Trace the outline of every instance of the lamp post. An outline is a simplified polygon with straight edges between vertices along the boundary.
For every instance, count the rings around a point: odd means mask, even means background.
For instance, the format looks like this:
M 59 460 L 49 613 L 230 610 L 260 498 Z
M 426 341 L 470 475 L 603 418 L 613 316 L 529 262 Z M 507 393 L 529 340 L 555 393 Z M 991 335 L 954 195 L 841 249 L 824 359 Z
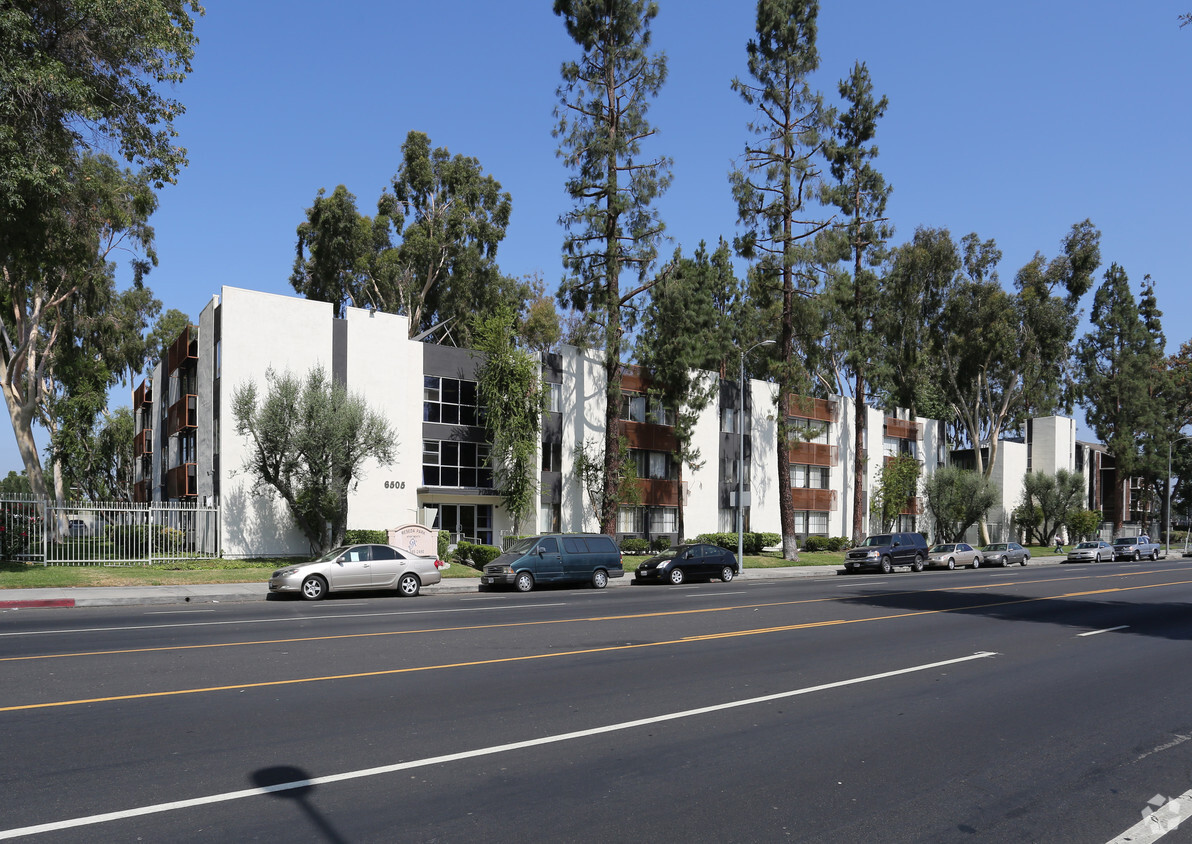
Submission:
M 744 487 L 743 483 L 745 463 L 744 445 L 745 409 L 745 370 L 744 366 L 745 356 L 760 346 L 776 344 L 775 339 L 761 341 L 740 352 L 739 388 L 740 416 L 738 421 L 739 435 L 737 511 L 737 532 L 738 536 L 737 575 L 743 574 L 743 527 Z
M 1171 486 L 1172 464 L 1172 448 L 1175 443 L 1187 440 L 1192 440 L 1192 436 L 1183 436 L 1169 442 L 1166 486 L 1167 492 L 1166 500 L 1167 510 L 1165 529 L 1165 557 L 1170 556 L 1171 507 L 1172 490 Z

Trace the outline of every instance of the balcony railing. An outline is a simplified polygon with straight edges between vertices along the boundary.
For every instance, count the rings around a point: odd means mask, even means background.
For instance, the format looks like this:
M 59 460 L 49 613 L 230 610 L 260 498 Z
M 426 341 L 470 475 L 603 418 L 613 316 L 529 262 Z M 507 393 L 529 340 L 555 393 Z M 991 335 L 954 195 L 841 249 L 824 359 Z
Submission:
M 134 456 L 143 456 L 152 454 L 152 429 L 144 429 L 134 437 Z
M 185 463 L 168 471 L 166 475 L 166 498 L 170 500 L 193 498 L 197 496 L 196 478 L 197 474 L 197 467 L 195 463 Z
M 679 448 L 673 427 L 649 423 L 642 423 L 623 420 L 621 424 L 629 448 L 672 453 Z
M 167 422 L 169 434 L 174 434 L 183 430 L 197 427 L 197 396 L 192 394 L 185 396 L 169 408 Z
M 146 379 L 135 389 L 133 399 L 133 411 L 137 410 L 152 404 L 153 398 L 152 379 Z
M 919 439 L 921 435 L 920 428 L 916 422 L 909 420 L 904 420 L 893 417 L 885 417 L 885 435 L 889 437 L 914 440 Z
M 167 373 L 171 374 L 188 362 L 196 361 L 198 357 L 198 326 L 187 326 L 171 345 L 166 356 L 167 362 Z
M 838 465 L 839 451 L 838 446 L 817 443 L 803 442 L 791 446 L 789 453 L 790 462 L 796 464 L 803 464 L 827 467 L 834 467 Z
M 834 511 L 838 510 L 838 498 L 836 490 L 804 488 L 792 488 L 792 495 L 793 507 L 797 510 Z
M 641 495 L 641 504 L 651 506 L 678 506 L 680 502 L 679 484 L 676 480 L 640 479 L 636 482 Z
M 904 509 L 900 511 L 900 515 L 907 515 L 918 516 L 923 515 L 924 510 L 921 501 L 916 497 L 911 497 L 906 502 Z
M 787 414 L 792 417 L 831 422 L 837 421 L 839 412 L 839 404 L 836 400 L 813 398 L 794 395 L 788 397 L 787 404 Z

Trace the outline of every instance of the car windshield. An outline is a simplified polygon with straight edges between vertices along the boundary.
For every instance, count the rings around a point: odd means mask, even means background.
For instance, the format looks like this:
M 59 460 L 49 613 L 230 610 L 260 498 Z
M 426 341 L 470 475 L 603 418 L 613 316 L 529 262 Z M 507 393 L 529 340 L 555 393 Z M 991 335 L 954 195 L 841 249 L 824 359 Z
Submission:
M 669 549 L 644 561 L 648 564 L 663 562 L 680 557 L 682 553 L 694 547 L 693 545 L 681 545 Z
M 951 544 L 939 544 L 941 545 L 936 545 L 931 549 L 931 553 L 947 553 L 955 550 L 955 545 Z
M 983 546 L 981 550 L 986 551 L 1002 551 L 1007 550 L 1007 545 L 1004 543 L 996 543 Z
M 326 553 L 322 556 L 312 562 L 330 562 L 335 560 L 351 546 L 340 546 Z
M 1095 548 L 1099 547 L 1099 543 L 1095 542 L 1082 542 L 1077 546 L 1078 548 L 1087 549 Z
M 519 555 L 523 555 L 529 552 L 535 545 L 537 541 L 537 537 L 532 537 L 522 540 L 516 543 L 503 553 L 515 553 Z
M 892 544 L 892 535 L 877 535 L 868 537 L 862 542 L 860 547 L 865 547 L 886 546 Z
M 1132 537 L 1120 537 L 1114 540 L 1114 544 L 1119 545 L 1125 545 L 1134 544 L 1136 541 L 1136 539 Z

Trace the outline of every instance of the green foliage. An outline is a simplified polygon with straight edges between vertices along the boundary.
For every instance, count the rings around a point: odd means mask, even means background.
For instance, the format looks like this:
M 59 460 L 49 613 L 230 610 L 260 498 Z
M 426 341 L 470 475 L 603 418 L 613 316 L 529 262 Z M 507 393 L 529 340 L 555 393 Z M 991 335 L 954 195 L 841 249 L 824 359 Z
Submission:
M 374 238 L 373 220 L 357 212 L 356 197 L 340 184 L 329 197 L 320 188 L 311 207 L 306 210 L 306 219 L 297 227 L 297 252 L 290 281 L 294 290 L 308 299 L 333 303 L 335 307 L 335 317 L 343 319 L 346 306 L 382 308 L 386 303 L 376 282 L 379 257 L 378 246 L 389 246 L 387 236 L 379 244 Z
M 1101 514 L 1091 510 L 1083 509 L 1078 509 L 1069 513 L 1066 523 L 1070 533 L 1070 541 L 1080 541 L 1092 536 L 1097 532 L 1101 523 Z
M 764 547 L 769 547 L 777 544 L 781 539 L 780 535 L 769 533 L 745 532 L 742 537 L 743 543 L 743 553 L 751 555 L 759 554 Z M 712 544 L 735 553 L 738 548 L 738 535 L 734 532 L 724 532 L 722 533 L 708 533 L 698 535 L 694 541 Z
M 23 470 L 19 475 L 15 470 L 10 470 L 7 476 L 0 480 L 0 495 L 28 495 L 31 491 L 27 475 Z
M 463 542 L 459 542 L 456 547 L 455 556 L 455 561 L 481 570 L 494 559 L 501 554 L 501 549 L 496 546 Z
M 154 552 L 167 553 L 183 548 L 186 538 L 184 531 L 163 525 L 146 525 L 110 524 L 104 526 L 103 535 L 110 543 L 124 554 L 139 558 L 148 554 L 151 542 Z
M 554 0 L 554 12 L 563 18 L 568 34 L 580 48 L 580 59 L 562 64 L 554 135 L 559 141 L 558 154 L 572 174 L 564 185 L 574 205 L 560 217 L 565 230 L 563 261 L 566 274 L 559 287 L 559 301 L 582 312 L 589 325 L 601 325 L 606 395 L 605 440 L 601 453 L 603 489 L 596 498 L 598 522 L 603 533 L 614 534 L 618 509 L 628 503 L 619 493 L 626 460 L 620 442 L 620 378 L 624 331 L 632 326 L 633 311 L 623 314 L 622 307 L 645 289 L 665 226 L 652 204 L 669 186 L 671 161 L 667 157 L 643 155 L 643 142 L 655 133 L 646 116 L 651 101 L 658 93 L 667 75 L 665 53 L 650 53 L 651 27 L 658 5 L 644 0 Z M 622 269 L 636 271 L 638 283 L 621 290 Z
M 538 459 L 541 419 L 547 397 L 541 383 L 539 360 L 515 345 L 515 317 L 511 309 L 503 308 L 493 315 L 477 321 L 476 346 L 485 356 L 476 373 L 479 397 L 485 409 L 484 422 L 491 445 L 491 466 L 498 491 L 516 532 L 520 532 L 522 523 L 531 516 L 537 503 L 539 470 Z
M 647 554 L 650 548 L 650 544 L 645 538 L 637 537 L 626 537 L 621 540 L 619 544 L 620 550 L 627 554 Z
M 1041 545 L 1047 544 L 1061 527 L 1069 523 L 1072 514 L 1079 510 L 1085 498 L 1087 487 L 1086 479 L 1082 474 L 1060 469 L 1053 476 L 1039 471 L 1025 474 L 1022 502 L 1013 515 L 1015 523 L 1027 532 L 1028 541 L 1032 540 Z
M 358 530 L 345 530 L 343 543 L 347 545 L 356 544 L 388 544 L 388 530 L 373 530 L 362 529 Z
M 882 531 L 891 530 L 897 518 L 906 508 L 908 500 L 916 495 L 921 471 L 921 466 L 917 459 L 908 454 L 901 454 L 883 465 L 877 487 L 872 496 L 871 511 L 880 521 Z
M 845 550 L 853 545 L 851 539 L 847 537 L 823 537 L 809 536 L 804 541 L 802 550 L 809 552 L 818 552 L 823 551 L 836 552 Z
M 649 545 L 651 552 L 658 553 L 664 551 L 670 547 L 671 543 L 669 536 L 659 536 L 651 539 Z
M 278 492 L 314 550 L 322 552 L 342 544 L 345 530 L 348 495 L 361 477 L 363 464 L 371 457 L 381 466 L 393 464 L 396 441 L 385 416 L 369 408 L 361 395 L 349 393 L 343 384 L 329 382 L 323 370 L 317 366 L 302 380 L 288 372 L 279 375 L 271 369 L 266 372 L 266 394 L 258 401 L 258 386 L 253 383 L 243 383 L 233 391 L 232 407 L 237 433 L 249 441 L 243 469 L 251 478 L 256 489 L 271 488 Z
M 450 532 L 445 530 L 439 530 L 437 538 L 437 555 L 439 560 L 446 560 L 450 544 Z
M 966 531 L 984 517 L 988 511 L 999 503 L 1000 496 L 997 489 L 982 473 L 947 466 L 939 468 L 925 480 L 926 508 L 933 521 L 937 542 L 953 542 L 962 541 Z
M 599 522 L 606 509 L 606 503 L 611 496 L 618 508 L 640 505 L 641 496 L 635 462 L 627 458 L 628 447 L 623 437 L 619 442 L 621 456 L 617 463 L 620 474 L 611 486 L 611 495 L 606 479 L 606 461 L 599 443 L 585 440 L 576 446 L 573 455 L 573 471 L 586 495 L 595 517 Z

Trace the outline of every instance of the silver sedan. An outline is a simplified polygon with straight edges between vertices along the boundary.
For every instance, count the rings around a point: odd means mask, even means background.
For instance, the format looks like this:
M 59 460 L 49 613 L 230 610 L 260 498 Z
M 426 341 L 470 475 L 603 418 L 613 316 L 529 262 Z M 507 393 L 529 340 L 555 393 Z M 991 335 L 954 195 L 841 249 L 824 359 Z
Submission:
M 1081 562 L 1090 561 L 1098 563 L 1103 560 L 1114 561 L 1114 550 L 1112 545 L 1104 541 L 1087 541 L 1080 543 L 1067 553 L 1066 562 Z
M 937 544 L 929 550 L 926 565 L 930 567 L 944 567 L 951 570 L 960 567 L 970 566 L 975 569 L 981 565 L 982 561 L 981 553 L 968 544 L 962 543 Z
M 336 548 L 314 561 L 294 565 L 274 571 L 269 582 L 269 593 L 298 593 L 306 600 L 321 600 L 331 591 L 380 590 L 396 590 L 402 597 L 415 597 L 423 586 L 440 582 L 442 562 L 435 558 L 417 556 L 389 545 L 362 544 Z
M 984 564 L 999 565 L 1005 567 L 1016 564 L 1025 566 L 1030 559 L 1030 552 L 1017 542 L 1007 542 L 1003 543 L 993 543 L 982 546 L 980 550 Z

